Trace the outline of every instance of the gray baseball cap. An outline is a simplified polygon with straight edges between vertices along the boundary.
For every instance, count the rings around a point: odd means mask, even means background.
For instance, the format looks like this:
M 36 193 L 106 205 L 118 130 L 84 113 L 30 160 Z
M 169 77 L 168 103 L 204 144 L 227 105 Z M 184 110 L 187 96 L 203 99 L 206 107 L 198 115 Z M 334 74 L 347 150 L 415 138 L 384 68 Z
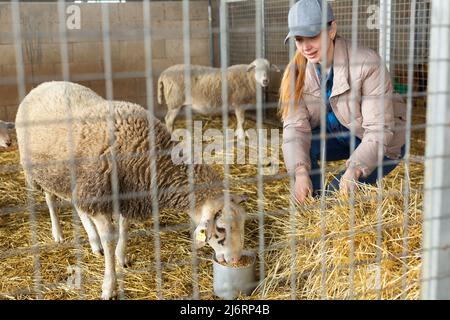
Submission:
M 322 29 L 322 0 L 300 0 L 290 8 L 288 18 L 289 33 L 285 39 L 285 45 L 289 38 L 297 36 L 314 37 L 320 33 Z M 334 20 L 334 15 L 330 5 L 327 1 L 327 22 L 330 22 Z

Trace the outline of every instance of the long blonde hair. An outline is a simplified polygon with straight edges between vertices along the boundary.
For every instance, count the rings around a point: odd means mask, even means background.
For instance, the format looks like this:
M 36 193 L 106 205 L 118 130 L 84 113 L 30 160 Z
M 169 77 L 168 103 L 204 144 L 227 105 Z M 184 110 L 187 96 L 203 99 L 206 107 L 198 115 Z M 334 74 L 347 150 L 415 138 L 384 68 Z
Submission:
M 306 70 L 307 59 L 297 50 L 295 55 L 286 68 L 283 75 L 280 87 L 279 96 L 279 114 L 284 122 L 288 114 L 290 106 L 293 105 L 294 107 L 298 105 L 303 92 Z M 294 91 L 291 88 L 291 83 L 295 83 Z M 295 95 L 292 98 L 292 93 Z

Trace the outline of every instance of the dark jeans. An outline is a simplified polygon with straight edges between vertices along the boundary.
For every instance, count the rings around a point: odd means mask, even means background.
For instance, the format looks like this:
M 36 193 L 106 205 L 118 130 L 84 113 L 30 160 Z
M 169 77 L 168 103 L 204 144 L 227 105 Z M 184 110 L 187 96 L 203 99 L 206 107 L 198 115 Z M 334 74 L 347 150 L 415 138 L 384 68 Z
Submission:
M 333 161 L 347 159 L 350 157 L 350 131 L 340 132 L 346 136 L 342 136 L 336 137 L 333 136 L 327 137 L 331 133 L 327 132 L 326 155 L 326 161 Z M 320 132 L 320 128 L 317 128 L 311 131 L 313 136 L 311 143 L 310 158 L 311 156 L 311 167 L 310 178 L 311 178 L 315 196 L 320 194 L 321 186 L 321 175 L 319 162 L 321 155 L 321 141 L 319 137 Z M 400 163 L 401 159 L 395 160 L 390 159 L 385 156 L 383 160 L 383 164 L 382 173 L 384 177 L 390 173 Z M 368 177 L 359 179 L 360 182 L 368 184 L 376 184 L 378 176 L 378 168 L 376 168 Z M 339 182 L 341 177 L 345 171 L 341 171 L 333 180 L 328 187 L 329 191 L 339 190 Z M 355 150 L 361 142 L 359 138 L 355 136 Z M 403 158 L 405 151 L 405 145 L 401 149 L 401 158 Z

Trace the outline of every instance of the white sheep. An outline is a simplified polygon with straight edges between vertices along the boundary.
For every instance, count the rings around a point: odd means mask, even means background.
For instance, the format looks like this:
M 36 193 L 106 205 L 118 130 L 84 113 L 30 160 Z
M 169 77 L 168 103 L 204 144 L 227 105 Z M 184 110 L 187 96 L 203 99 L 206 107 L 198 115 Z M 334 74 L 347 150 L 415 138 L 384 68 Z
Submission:
M 227 68 L 228 103 L 231 109 L 235 111 L 237 122 L 237 127 L 236 134 L 241 140 L 244 136 L 245 105 L 256 104 L 256 85 L 257 83 L 263 87 L 267 87 L 269 83 L 269 70 L 280 72 L 279 68 L 265 59 L 256 59 L 249 65 L 243 64 L 231 66 Z M 222 109 L 222 72 L 220 68 L 215 68 L 196 65 L 190 65 L 191 79 L 192 109 L 202 114 L 220 113 Z M 186 65 L 173 65 L 162 72 L 158 80 L 158 103 L 161 104 L 164 99 L 168 109 L 165 119 L 166 125 L 169 131 L 173 132 L 173 124 L 176 117 L 182 107 L 188 104 L 185 94 L 185 78 L 184 80 Z
M 129 102 L 105 101 L 88 88 L 70 82 L 48 82 L 40 85 L 31 91 L 20 104 L 16 119 L 18 144 L 21 162 L 28 180 L 48 193 L 72 202 L 79 214 L 93 224 L 93 228 L 100 240 L 90 236 L 90 241 L 97 241 L 97 246 L 103 249 L 105 261 L 105 272 L 102 289 L 102 298 L 109 299 L 115 296 L 116 280 L 115 257 L 120 265 L 126 265 L 125 253 L 129 219 L 144 219 L 152 216 L 152 186 L 157 188 L 157 198 L 159 209 L 174 208 L 182 211 L 189 211 L 190 201 L 188 178 L 188 165 L 173 165 L 169 151 L 175 144 L 165 126 L 140 106 Z M 216 173 L 209 165 L 194 165 L 195 199 L 195 210 L 190 215 L 196 226 L 194 234 L 195 243 L 199 248 L 207 243 L 212 246 L 219 261 L 237 261 L 242 254 L 246 213 L 239 204 L 241 197 L 232 195 L 230 204 L 225 207 L 221 181 Z M 152 180 L 151 171 L 149 132 L 155 136 L 155 158 L 157 177 Z M 116 203 L 120 212 L 118 219 L 119 236 L 117 243 L 112 221 Z M 113 171 L 117 172 L 117 185 L 119 196 L 114 202 Z M 72 189 L 70 164 L 74 164 L 75 183 Z M 110 146 L 109 127 L 114 134 L 114 143 Z M 149 126 L 149 119 L 153 121 L 153 126 Z
M 21 123 L 22 127 L 17 132 L 18 137 L 19 151 L 22 155 L 21 162 L 24 167 L 27 166 L 26 162 L 28 159 L 23 156 L 29 145 L 25 141 L 31 138 L 34 140 L 36 137 L 31 137 L 34 129 L 33 126 L 41 127 L 46 125 L 46 121 L 52 121 L 43 115 L 41 124 L 37 117 L 28 116 L 26 113 L 21 115 Z M 87 234 L 92 251 L 96 255 L 102 256 L 103 252 L 100 240 L 94 224 L 87 214 L 81 210 L 77 210 L 78 215 Z M 44 189 L 45 198 L 49 211 L 51 220 L 52 234 L 55 242 L 59 243 L 63 242 L 63 236 L 59 219 L 55 209 L 56 198 L 55 193 Z M 69 101 L 63 97 L 59 97 L 58 103 L 61 105 L 68 103 L 93 103 L 103 101 L 103 99 L 94 92 L 90 90 L 90 91 L 83 92 L 81 96 L 72 96 Z M 59 113 L 57 117 L 60 118 L 67 117 L 67 114 Z M 32 180 L 28 180 L 35 187 L 40 187 Z M 54 107 L 50 106 L 47 112 L 51 112 Z M 52 133 L 48 132 L 47 137 L 52 136 Z M 27 181 L 29 177 L 26 175 Z M 17 113 L 16 118 L 19 118 Z M 19 145 L 19 139 L 21 142 Z
M 14 129 L 15 125 L 13 124 L 15 123 L 7 122 L 0 120 L 0 147 L 8 148 L 11 144 L 11 140 L 8 130 L 13 129 Z

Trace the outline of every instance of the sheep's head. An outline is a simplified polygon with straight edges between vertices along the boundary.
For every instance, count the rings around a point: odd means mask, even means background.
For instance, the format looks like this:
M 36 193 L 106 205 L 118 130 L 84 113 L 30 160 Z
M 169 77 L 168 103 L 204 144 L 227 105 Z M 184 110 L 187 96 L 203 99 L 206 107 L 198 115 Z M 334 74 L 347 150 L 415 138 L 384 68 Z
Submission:
M 254 60 L 248 67 L 246 72 L 250 72 L 251 70 L 255 70 L 255 78 L 256 82 L 260 84 L 263 87 L 267 87 L 269 84 L 269 72 L 270 70 L 278 72 L 280 72 L 280 70 L 276 65 L 272 64 L 266 59 L 260 59 L 262 58 Z
M 246 217 L 246 212 L 239 203 L 247 198 L 244 196 L 230 195 L 231 200 L 227 211 L 225 208 L 224 197 L 219 197 L 212 200 L 207 200 L 201 209 L 201 217 L 200 222 L 194 232 L 194 239 L 197 249 L 203 246 L 207 243 L 214 249 L 216 258 L 220 262 L 237 262 L 241 257 L 244 244 L 244 228 Z
M 8 132 L 7 128 L 1 128 L 0 126 L 0 147 L 5 147 L 5 148 L 10 146 L 11 144 L 11 140 L 9 135 Z

